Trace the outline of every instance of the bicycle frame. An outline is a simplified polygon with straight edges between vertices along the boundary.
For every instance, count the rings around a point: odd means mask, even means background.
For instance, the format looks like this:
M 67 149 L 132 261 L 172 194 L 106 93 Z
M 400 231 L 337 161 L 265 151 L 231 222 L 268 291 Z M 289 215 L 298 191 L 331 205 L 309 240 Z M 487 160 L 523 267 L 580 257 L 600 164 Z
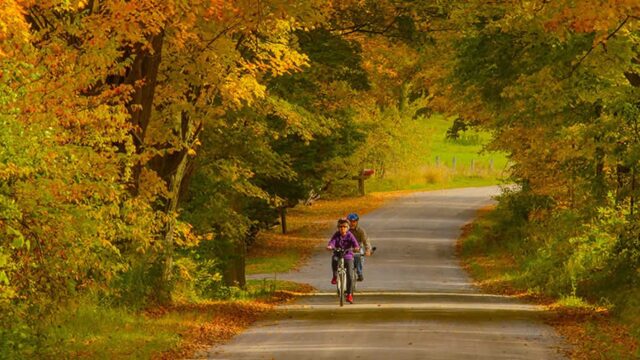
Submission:
M 347 279 L 347 270 L 345 264 L 344 256 L 347 250 L 341 249 L 336 249 L 334 252 L 338 258 L 337 275 L 336 282 L 337 292 L 339 299 L 340 306 L 344 305 L 346 295 Z M 355 269 L 350 274 L 352 274 L 351 284 L 352 296 L 355 292 L 355 285 L 356 281 L 355 274 Z

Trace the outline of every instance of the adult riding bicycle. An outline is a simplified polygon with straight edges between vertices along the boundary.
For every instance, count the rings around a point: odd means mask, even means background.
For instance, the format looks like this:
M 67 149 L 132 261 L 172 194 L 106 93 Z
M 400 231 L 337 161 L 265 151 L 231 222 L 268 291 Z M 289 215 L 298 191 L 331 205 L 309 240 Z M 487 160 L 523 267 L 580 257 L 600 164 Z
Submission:
M 355 257 L 354 260 L 357 273 L 357 281 L 364 281 L 363 266 L 365 261 L 364 256 L 370 256 L 372 253 L 372 246 L 368 236 L 366 232 L 363 227 L 358 224 L 360 219 L 358 213 L 350 213 L 347 217 L 350 226 L 349 230 L 355 237 L 360 246 L 360 251 L 354 253 Z

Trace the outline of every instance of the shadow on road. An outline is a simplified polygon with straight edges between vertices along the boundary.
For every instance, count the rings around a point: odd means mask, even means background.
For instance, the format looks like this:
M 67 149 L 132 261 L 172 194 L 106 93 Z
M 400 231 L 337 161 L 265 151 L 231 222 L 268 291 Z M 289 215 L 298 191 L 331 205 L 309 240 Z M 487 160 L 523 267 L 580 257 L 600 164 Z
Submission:
M 404 292 L 382 293 L 374 292 L 356 295 L 356 303 L 339 308 L 335 294 L 325 293 L 304 297 L 280 310 L 224 348 L 206 354 L 211 359 L 330 359 L 334 358 L 389 359 L 556 359 L 563 358 L 561 349 L 554 347 L 557 339 L 551 330 L 540 323 L 540 314 L 545 309 L 538 306 L 523 304 L 510 297 L 468 293 L 416 293 Z M 243 336 L 251 337 L 251 342 L 241 341 Z

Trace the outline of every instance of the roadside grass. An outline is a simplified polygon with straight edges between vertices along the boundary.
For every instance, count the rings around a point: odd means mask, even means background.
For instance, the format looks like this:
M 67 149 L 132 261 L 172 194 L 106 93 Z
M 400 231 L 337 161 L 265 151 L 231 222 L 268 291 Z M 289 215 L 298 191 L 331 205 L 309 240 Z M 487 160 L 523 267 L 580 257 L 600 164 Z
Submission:
M 132 358 L 151 358 L 154 353 L 174 348 L 179 342 L 178 333 L 168 330 L 162 322 L 154 320 L 144 315 L 139 315 L 120 308 L 111 308 L 80 305 L 59 312 L 50 326 L 45 328 L 45 343 L 41 344 L 34 355 L 35 358 L 69 358 L 88 359 L 113 358 L 117 359 Z
M 247 282 L 245 291 L 252 295 L 253 298 L 274 299 L 282 299 L 287 298 L 289 293 L 308 293 L 314 290 L 309 284 L 301 284 L 296 282 L 283 280 L 265 278 L 263 279 L 249 279 Z
M 353 212 L 363 215 L 379 207 L 387 201 L 400 197 L 404 192 L 387 192 L 383 193 L 371 193 L 361 197 L 352 197 L 336 199 L 321 199 L 308 206 L 300 205 L 288 211 L 287 218 L 287 234 L 282 234 L 280 228 L 274 228 L 268 231 L 264 231 L 259 234 L 255 243 L 248 251 L 246 271 L 247 275 L 256 274 L 275 274 L 277 279 L 277 273 L 298 269 L 311 254 L 314 247 L 328 240 L 337 219 Z
M 33 358 L 120 359 L 171 359 L 192 357 L 196 351 L 227 341 L 272 309 L 275 304 L 286 302 L 293 298 L 292 293 L 303 293 L 313 290 L 308 286 L 286 281 L 264 280 L 249 280 L 245 289 L 232 288 L 229 301 L 200 301 L 192 303 L 181 303 L 167 307 L 155 307 L 144 312 L 138 312 L 119 307 L 96 306 L 94 301 L 72 306 L 58 312 L 56 316 L 47 324 L 43 324 L 44 341 L 33 354 Z
M 572 295 L 555 298 L 545 295 L 543 289 L 529 286 L 522 266 L 532 255 L 514 249 L 513 239 L 500 237 L 501 231 L 497 231 L 498 215 L 491 206 L 480 210 L 475 221 L 464 226 L 457 244 L 457 248 L 463 266 L 474 280 L 475 285 L 485 292 L 495 294 L 512 295 L 534 303 L 545 305 L 550 311 L 544 320 L 556 329 L 572 347 L 566 353 L 572 359 L 637 359 L 640 354 L 638 344 L 640 337 L 640 317 L 635 306 L 627 306 L 623 309 L 619 309 L 614 316 L 609 308 L 595 305 L 585 299 Z
M 434 115 L 426 120 L 421 134 L 415 135 L 425 138 L 429 141 L 426 153 L 416 162 L 401 168 L 392 167 L 387 169 L 383 178 L 375 177 L 367 181 L 366 188 L 371 191 L 418 190 L 431 190 L 494 185 L 500 183 L 507 175 L 508 161 L 505 154 L 494 152 L 483 151 L 484 145 L 490 141 L 490 134 L 486 132 L 470 130 L 460 133 L 460 139 L 452 140 L 446 138 L 447 131 L 453 123 L 454 119 L 445 117 L 441 115 Z
M 281 253 L 272 256 L 248 257 L 246 261 L 246 265 L 245 270 L 247 274 L 266 273 L 274 273 L 285 272 L 294 267 L 299 263 L 300 256 L 296 250 L 286 250 Z M 300 239 L 296 239 L 304 242 L 304 238 Z
M 263 313 L 269 310 L 272 306 L 269 302 L 251 301 L 213 301 L 194 304 L 185 304 L 164 308 L 157 308 L 150 312 L 144 313 L 132 312 L 122 308 L 114 308 L 82 306 L 59 312 L 54 325 L 46 329 L 46 341 L 34 355 L 34 358 L 119 359 L 171 359 L 191 356 L 198 349 L 230 338 L 252 323 Z

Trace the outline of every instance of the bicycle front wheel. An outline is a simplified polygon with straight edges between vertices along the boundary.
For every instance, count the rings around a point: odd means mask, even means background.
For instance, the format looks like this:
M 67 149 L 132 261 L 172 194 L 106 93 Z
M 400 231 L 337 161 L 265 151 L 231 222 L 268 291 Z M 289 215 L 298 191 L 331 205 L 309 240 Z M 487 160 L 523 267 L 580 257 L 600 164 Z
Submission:
M 339 277 L 339 287 L 338 292 L 339 290 L 339 296 L 340 306 L 343 306 L 344 304 L 346 293 L 346 274 L 342 273 L 341 273 Z

